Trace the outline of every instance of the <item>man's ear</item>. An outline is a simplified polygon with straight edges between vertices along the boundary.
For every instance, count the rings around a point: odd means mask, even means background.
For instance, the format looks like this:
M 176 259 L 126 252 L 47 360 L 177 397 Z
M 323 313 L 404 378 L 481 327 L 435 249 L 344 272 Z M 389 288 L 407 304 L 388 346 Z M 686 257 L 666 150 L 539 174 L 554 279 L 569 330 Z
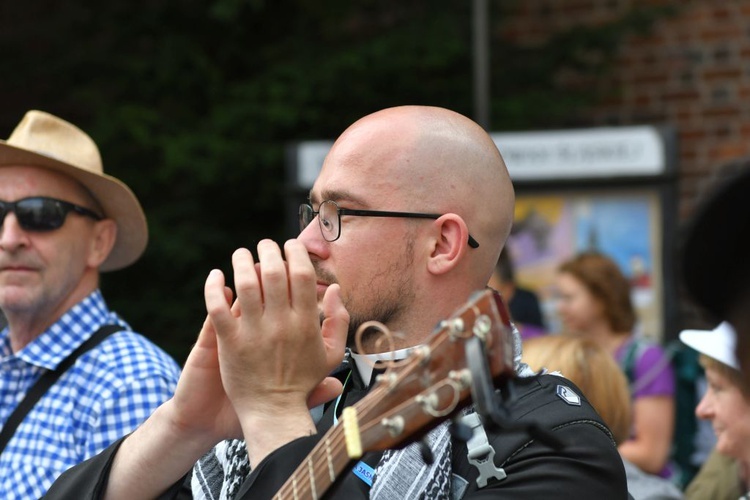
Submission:
M 97 268 L 104 262 L 109 255 L 115 243 L 118 229 L 115 221 L 111 219 L 105 219 L 100 221 L 96 221 L 93 230 L 93 236 L 90 247 L 88 262 L 90 267 Z
M 468 250 L 468 240 L 469 234 L 467 226 L 463 219 L 456 214 L 448 213 L 435 220 L 433 224 L 436 236 L 428 264 L 429 271 L 434 274 L 442 274 L 448 272 L 457 266 L 463 257 L 464 253 Z

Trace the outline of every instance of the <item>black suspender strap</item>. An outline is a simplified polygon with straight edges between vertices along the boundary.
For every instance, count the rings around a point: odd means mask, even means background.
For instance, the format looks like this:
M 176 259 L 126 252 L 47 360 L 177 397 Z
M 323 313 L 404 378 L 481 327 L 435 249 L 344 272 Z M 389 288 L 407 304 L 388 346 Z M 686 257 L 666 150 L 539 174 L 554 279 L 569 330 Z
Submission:
M 20 424 L 28 413 L 48 390 L 59 378 L 76 360 L 79 356 L 93 348 L 111 334 L 124 329 L 122 326 L 113 324 L 104 325 L 60 363 L 56 369 L 45 372 L 32 387 L 7 420 L 0 433 L 0 454 L 2 452 Z

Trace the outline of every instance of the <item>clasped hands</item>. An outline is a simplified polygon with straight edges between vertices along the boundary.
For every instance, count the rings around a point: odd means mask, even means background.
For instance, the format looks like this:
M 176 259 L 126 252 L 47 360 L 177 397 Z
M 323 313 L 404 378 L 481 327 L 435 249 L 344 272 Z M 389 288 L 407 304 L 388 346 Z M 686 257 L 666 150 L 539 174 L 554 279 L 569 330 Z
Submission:
M 205 283 L 205 298 L 208 315 L 196 344 L 186 362 L 174 399 L 182 424 L 198 434 L 211 435 L 214 440 L 241 436 L 245 438 L 253 467 L 271 451 L 293 439 L 316 431 L 307 408 L 334 398 L 342 390 L 338 380 L 325 377 L 342 361 L 350 317 L 342 302 L 338 285 L 329 286 L 320 304 L 324 319 L 321 324 L 316 284 L 316 274 L 305 247 L 298 240 L 288 240 L 284 246 L 285 261 L 278 244 L 264 239 L 257 246 L 258 264 L 248 249 L 239 249 L 232 255 L 236 300 L 227 287 L 221 271 L 212 270 Z

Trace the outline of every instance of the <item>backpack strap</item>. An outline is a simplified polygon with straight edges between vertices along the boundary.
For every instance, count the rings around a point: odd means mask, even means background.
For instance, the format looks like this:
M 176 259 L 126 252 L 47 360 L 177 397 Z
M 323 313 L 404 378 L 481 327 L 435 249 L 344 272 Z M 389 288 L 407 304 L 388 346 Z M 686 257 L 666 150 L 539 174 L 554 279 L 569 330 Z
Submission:
M 496 451 L 489 442 L 487 435 L 480 417 L 477 413 L 473 412 L 462 417 L 461 422 L 472 430 L 472 437 L 466 442 L 467 450 L 467 457 L 468 463 L 474 466 L 478 471 L 479 475 L 476 480 L 477 484 L 480 489 L 486 487 L 489 479 L 503 480 L 506 476 L 505 471 L 501 468 L 496 467 L 494 461 Z
M 124 329 L 121 325 L 108 324 L 101 327 L 88 339 L 69 355 L 53 370 L 46 371 L 31 388 L 7 420 L 0 433 L 0 455 L 14 434 L 18 426 L 39 400 L 59 378 L 76 360 L 82 354 L 90 350 L 111 334 Z
M 621 367 L 628 380 L 629 386 L 633 385 L 635 381 L 635 369 L 637 354 L 639 347 L 639 343 L 637 339 L 633 339 L 627 344 L 627 349 L 622 359 Z
M 635 338 L 629 344 L 620 364 L 621 368 L 627 377 L 631 394 L 635 394 L 653 382 L 668 366 L 673 365 L 673 359 L 678 351 L 678 348 L 673 345 L 663 346 L 663 356 L 660 361 L 650 365 L 646 371 L 640 375 L 640 379 L 636 380 L 636 366 L 644 352 L 649 346 L 649 342 L 644 340 Z

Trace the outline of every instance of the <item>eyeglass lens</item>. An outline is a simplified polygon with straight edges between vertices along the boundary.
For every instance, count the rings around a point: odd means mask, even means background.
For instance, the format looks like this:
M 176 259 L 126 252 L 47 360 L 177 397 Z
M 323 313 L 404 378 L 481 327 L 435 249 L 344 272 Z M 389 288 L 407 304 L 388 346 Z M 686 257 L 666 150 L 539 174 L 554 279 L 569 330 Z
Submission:
M 338 206 L 332 201 L 326 201 L 320 204 L 318 213 L 319 223 L 324 239 L 329 242 L 334 241 L 338 238 L 339 234 L 338 233 L 340 225 L 339 222 Z
M 299 218 L 300 232 L 304 230 L 310 223 L 314 217 L 314 213 L 312 207 L 307 204 L 301 204 L 299 207 Z
M 326 241 L 334 241 L 338 238 L 340 225 L 337 205 L 333 201 L 327 200 L 320 204 L 319 210 L 317 212 L 308 204 L 302 204 L 299 209 L 300 229 L 302 231 L 308 226 L 317 214 L 319 221 L 319 226 L 323 236 Z

